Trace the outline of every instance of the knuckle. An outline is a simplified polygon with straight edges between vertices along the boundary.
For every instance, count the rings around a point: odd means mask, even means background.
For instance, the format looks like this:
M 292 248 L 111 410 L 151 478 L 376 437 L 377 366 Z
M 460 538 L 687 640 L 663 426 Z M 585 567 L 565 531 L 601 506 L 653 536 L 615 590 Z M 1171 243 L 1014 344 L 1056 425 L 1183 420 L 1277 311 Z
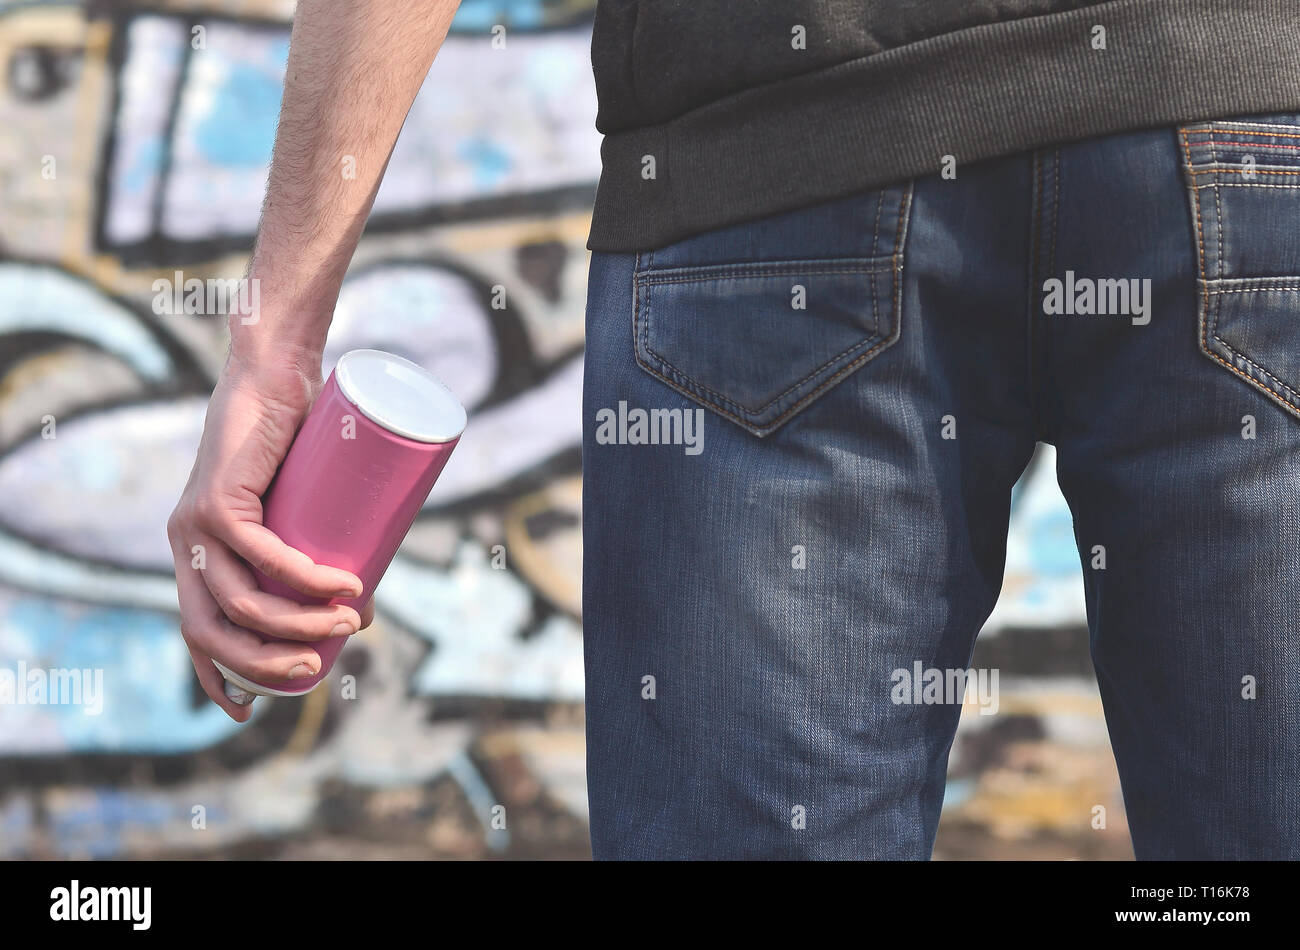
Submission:
M 265 576 L 278 579 L 283 576 L 284 560 L 276 551 L 260 552 L 250 565 Z
M 224 510 L 213 494 L 201 494 L 194 499 L 191 505 L 190 521 L 210 531 L 217 528 L 224 523 Z
M 264 679 L 279 680 L 286 679 L 292 666 L 296 665 L 296 661 L 287 661 L 275 658 L 259 656 L 250 660 L 248 664 L 248 674 L 257 679 Z
M 241 626 L 247 626 L 257 618 L 257 612 L 253 598 L 248 595 L 236 595 L 224 594 L 218 598 L 218 603 L 224 615 L 233 622 Z
M 173 509 L 168 518 L 166 525 L 167 536 L 174 544 L 182 546 L 186 543 L 188 534 L 195 524 L 196 520 L 192 504 L 182 501 Z
M 199 645 L 202 639 L 201 633 L 194 622 L 183 617 L 179 626 L 181 636 L 186 643 L 195 646 Z

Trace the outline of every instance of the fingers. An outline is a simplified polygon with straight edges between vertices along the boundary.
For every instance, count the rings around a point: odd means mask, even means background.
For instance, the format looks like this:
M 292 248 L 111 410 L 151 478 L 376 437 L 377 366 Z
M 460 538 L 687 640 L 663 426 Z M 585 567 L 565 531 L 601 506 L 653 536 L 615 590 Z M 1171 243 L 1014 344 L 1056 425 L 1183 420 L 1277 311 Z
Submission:
M 189 647 L 189 653 L 200 684 L 207 696 L 227 713 L 234 720 L 241 723 L 246 722 L 252 715 L 251 705 L 239 705 L 230 700 L 225 693 L 225 682 L 220 672 L 208 657 L 197 652 L 193 647 Z
M 366 629 L 372 624 L 375 614 L 374 598 L 372 596 L 367 602 L 362 611 L 360 617 L 360 625 L 359 629 Z
M 187 564 L 177 570 L 177 582 L 181 613 L 181 633 L 191 649 L 255 681 L 278 681 L 298 679 L 316 675 L 322 666 L 319 655 L 310 647 L 291 642 L 265 641 L 258 634 L 234 624 L 223 614 L 196 570 L 189 569 Z
M 354 598 L 362 594 L 362 583 L 356 575 L 338 568 L 317 564 L 307 555 L 286 544 L 273 532 L 260 523 L 239 517 L 217 500 L 205 495 L 208 501 L 197 501 L 194 523 L 199 530 L 220 540 L 246 562 L 268 577 L 307 595 L 324 599 L 343 597 Z
M 295 640 L 310 641 L 351 634 L 362 628 L 362 616 L 353 608 L 344 604 L 303 606 L 289 599 L 264 592 L 259 588 L 252 572 L 215 538 L 206 546 L 206 565 L 201 573 L 209 591 L 222 613 L 235 625 L 276 637 Z
M 320 656 L 308 643 L 359 629 L 363 619 L 350 605 L 303 606 L 261 590 L 254 575 L 257 571 L 288 587 L 319 600 L 360 598 L 362 585 L 354 573 L 314 563 L 309 556 L 292 548 L 263 525 L 262 496 L 288 450 L 299 422 L 305 416 L 315 389 L 297 385 L 311 376 L 293 372 L 253 382 L 232 374 L 226 368 L 213 391 L 195 464 L 167 528 L 175 560 L 182 633 L 204 693 L 238 722 L 247 721 L 251 710 L 228 697 L 218 664 L 251 680 L 273 682 L 316 676 L 321 668 Z M 203 542 L 202 572 L 191 559 L 195 540 Z

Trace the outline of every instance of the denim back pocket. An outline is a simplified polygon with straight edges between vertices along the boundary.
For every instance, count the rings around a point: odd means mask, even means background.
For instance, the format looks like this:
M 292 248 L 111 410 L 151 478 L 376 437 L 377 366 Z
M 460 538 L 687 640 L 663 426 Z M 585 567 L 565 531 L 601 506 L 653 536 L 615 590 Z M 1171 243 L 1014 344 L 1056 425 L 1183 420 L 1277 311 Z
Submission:
M 633 281 L 633 337 L 638 365 L 676 390 L 759 437 L 768 436 L 899 339 L 903 250 L 912 187 L 906 184 L 714 231 L 638 256 Z
M 1300 418 L 1300 115 L 1285 114 L 1191 124 L 1179 130 L 1193 215 L 1199 266 L 1199 345 L 1204 354 Z

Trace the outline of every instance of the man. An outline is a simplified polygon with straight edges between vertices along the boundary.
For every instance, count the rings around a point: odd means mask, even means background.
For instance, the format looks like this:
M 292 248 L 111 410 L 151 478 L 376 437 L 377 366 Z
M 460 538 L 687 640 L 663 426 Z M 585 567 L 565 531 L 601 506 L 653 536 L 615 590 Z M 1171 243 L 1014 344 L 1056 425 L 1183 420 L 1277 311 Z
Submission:
M 591 829 L 596 857 L 928 857 L 933 843 L 960 698 L 899 690 L 895 670 L 962 670 L 1001 586 L 1010 490 L 1039 441 L 1054 444 L 1084 566 L 1092 647 L 1138 857 L 1298 858 L 1300 848 L 1300 339 L 1300 7 L 1291 0 L 1004 0 L 829 0 L 766 4 L 601 0 L 592 39 L 604 162 L 592 223 L 584 410 L 584 608 Z M 290 678 L 320 669 L 312 642 L 369 622 L 346 607 L 301 608 L 257 591 L 245 563 L 315 596 L 355 595 L 358 579 L 291 551 L 261 525 L 259 500 L 320 385 L 320 356 L 332 306 L 402 120 L 449 25 L 455 2 L 299 4 L 266 204 L 249 274 L 265 287 L 259 323 L 232 321 L 230 358 L 214 394 L 195 471 L 171 520 L 185 637 L 207 695 L 240 721 L 249 713 L 226 698 L 213 659 L 252 678 Z M 209 547 L 207 570 L 189 570 L 192 544 Z M 357 181 L 337 174 L 343 153 L 356 155 Z M 253 630 L 298 641 L 267 645 Z

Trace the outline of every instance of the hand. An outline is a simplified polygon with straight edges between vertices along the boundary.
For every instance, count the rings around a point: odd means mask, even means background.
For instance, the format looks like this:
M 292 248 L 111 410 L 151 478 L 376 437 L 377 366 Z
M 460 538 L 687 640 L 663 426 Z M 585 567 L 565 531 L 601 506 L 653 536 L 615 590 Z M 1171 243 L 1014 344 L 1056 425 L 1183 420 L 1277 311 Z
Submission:
M 373 620 L 373 601 L 361 613 L 345 605 L 304 606 L 260 590 L 248 565 L 307 595 L 323 598 L 359 596 L 362 581 L 349 571 L 314 563 L 307 555 L 287 545 L 264 526 L 261 499 L 322 385 L 319 358 L 248 364 L 231 355 L 212 394 L 195 465 L 167 526 L 176 569 L 182 633 L 204 692 L 236 721 L 247 721 L 251 707 L 234 703 L 225 695 L 223 678 L 213 660 L 253 680 L 281 680 L 317 675 L 322 661 L 310 643 L 363 630 Z M 259 633 L 298 642 L 265 641 Z

